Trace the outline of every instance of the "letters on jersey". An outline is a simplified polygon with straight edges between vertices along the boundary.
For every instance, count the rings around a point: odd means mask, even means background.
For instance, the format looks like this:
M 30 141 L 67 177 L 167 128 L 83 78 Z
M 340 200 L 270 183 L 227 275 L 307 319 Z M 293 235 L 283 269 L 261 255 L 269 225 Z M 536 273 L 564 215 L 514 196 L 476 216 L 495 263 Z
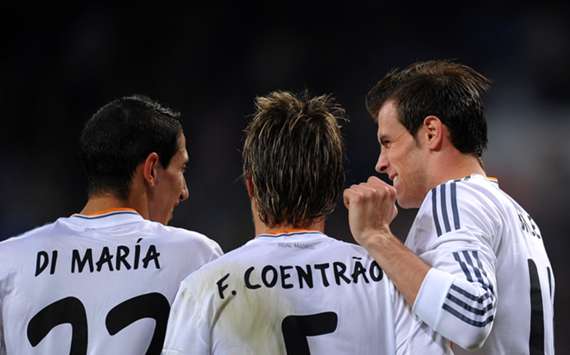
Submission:
M 93 354 L 158 355 L 162 349 L 170 307 L 181 281 L 190 273 L 222 254 L 218 244 L 201 234 L 145 220 L 134 211 L 116 211 L 95 216 L 73 215 L 0 243 L 0 354 L 38 355 L 43 354 L 62 354 L 89 355 Z
M 43 273 L 48 271 L 52 275 L 57 271 L 66 271 L 72 273 L 79 273 L 86 272 L 91 273 L 105 271 L 124 271 L 150 268 L 160 269 L 160 253 L 156 245 L 152 244 L 144 246 L 139 243 L 144 239 L 140 237 L 134 245 L 104 246 L 100 248 L 73 249 L 71 259 L 67 260 L 59 260 L 58 266 L 58 250 L 47 251 L 43 250 L 37 252 L 35 274 L 36 277 Z
M 325 263 L 301 265 L 275 265 L 253 266 L 248 266 L 243 274 L 238 276 L 246 289 L 253 290 L 261 288 L 267 288 L 280 287 L 283 289 L 300 288 L 298 289 L 308 288 L 313 289 L 317 283 L 317 287 L 328 287 L 333 283 L 339 286 L 352 284 L 378 282 L 382 280 L 383 276 L 383 271 L 375 261 L 372 262 L 366 266 L 361 262 L 362 257 L 353 256 L 354 263 L 352 267 L 348 266 L 343 261 L 336 261 Z M 227 280 L 231 274 L 227 273 L 216 282 L 219 298 L 225 299 L 225 291 L 228 287 Z M 231 290 L 232 295 L 236 295 L 236 290 Z M 354 270 L 349 272 L 349 267 Z
M 408 354 L 417 353 L 446 354 L 448 343 L 421 330 L 422 323 L 414 319 L 393 285 L 376 262 L 359 246 L 339 241 L 318 232 L 301 232 L 275 235 L 260 235 L 243 246 L 204 266 L 183 281 L 171 309 L 163 355 L 272 354 L 292 355 L 305 354 L 321 355 L 338 354 Z

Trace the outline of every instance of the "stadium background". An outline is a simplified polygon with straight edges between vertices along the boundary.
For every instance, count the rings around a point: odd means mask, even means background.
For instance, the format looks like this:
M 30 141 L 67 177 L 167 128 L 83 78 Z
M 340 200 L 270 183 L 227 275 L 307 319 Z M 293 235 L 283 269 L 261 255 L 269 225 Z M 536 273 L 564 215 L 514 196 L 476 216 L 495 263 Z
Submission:
M 240 178 L 242 131 L 253 108 L 253 98 L 276 89 L 309 90 L 312 94 L 333 93 L 347 110 L 351 121 L 344 129 L 347 146 L 347 185 L 360 181 L 372 174 L 379 147 L 375 140 L 375 127 L 364 109 L 364 95 L 374 82 L 393 67 L 402 67 L 414 61 L 436 58 L 455 58 L 487 74 L 495 83 L 486 99 L 491 139 L 485 161 L 488 173 L 499 178 L 503 189 L 516 198 L 534 217 L 542 231 L 556 276 L 556 339 L 558 354 L 570 353 L 570 339 L 566 336 L 570 307 L 570 247 L 570 216 L 568 212 L 570 169 L 570 6 L 565 2 L 528 5 L 520 4 L 446 2 L 399 5 L 391 2 L 340 5 L 279 2 L 224 4 L 215 2 L 173 7 L 163 4 L 116 7 L 84 3 L 57 9 L 26 4 L 1 5 L 0 101 L 1 105 L 0 154 L 2 165 L 0 177 L 0 240 L 80 210 L 85 200 L 85 180 L 77 160 L 77 142 L 81 126 L 97 108 L 116 97 L 137 93 L 148 95 L 181 112 L 191 159 L 188 175 L 190 199 L 177 210 L 173 224 L 205 233 L 230 251 L 253 236 L 248 200 Z M 346 222 L 346 210 L 340 204 L 328 223 L 327 233 L 351 241 Z M 416 211 L 402 211 L 394 230 L 403 237 Z

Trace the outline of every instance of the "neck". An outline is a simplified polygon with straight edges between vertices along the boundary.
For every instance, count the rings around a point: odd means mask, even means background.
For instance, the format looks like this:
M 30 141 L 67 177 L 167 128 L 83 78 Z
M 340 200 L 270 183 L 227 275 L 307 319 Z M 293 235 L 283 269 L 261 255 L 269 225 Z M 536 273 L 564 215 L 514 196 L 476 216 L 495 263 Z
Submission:
M 289 224 L 283 224 L 276 226 L 269 226 L 262 222 L 258 215 L 256 205 L 253 199 L 251 205 L 255 231 L 255 235 L 266 234 L 271 234 L 286 233 L 290 232 L 303 230 L 318 231 L 324 233 L 325 225 L 325 218 L 320 218 L 304 224 L 296 226 Z
M 475 174 L 486 176 L 486 174 L 479 159 L 471 155 L 466 155 L 457 151 L 452 154 L 440 157 L 436 164 L 433 164 L 434 169 L 432 171 L 430 184 L 430 189 L 446 181 L 463 178 L 463 177 Z
M 80 213 L 87 215 L 91 215 L 114 209 L 133 209 L 142 216 L 147 219 L 148 217 L 148 210 L 144 204 L 138 203 L 130 198 L 126 200 L 120 199 L 113 195 L 108 193 L 99 194 L 90 196 L 86 204 L 83 208 Z
M 284 224 L 277 226 L 273 226 L 271 227 L 261 223 L 261 225 L 255 227 L 255 235 L 266 234 L 281 234 L 294 232 L 305 231 L 316 231 L 324 233 L 325 225 L 324 219 L 323 219 L 316 222 L 300 226 L 295 226 L 288 224 Z

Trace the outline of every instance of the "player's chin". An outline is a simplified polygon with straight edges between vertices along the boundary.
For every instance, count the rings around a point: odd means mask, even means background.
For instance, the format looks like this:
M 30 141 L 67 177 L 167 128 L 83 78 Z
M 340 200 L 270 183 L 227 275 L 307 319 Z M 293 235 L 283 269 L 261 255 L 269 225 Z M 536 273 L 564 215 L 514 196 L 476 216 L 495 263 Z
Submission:
M 396 202 L 399 207 L 405 209 L 409 208 L 413 208 L 411 203 L 407 197 L 399 190 L 397 190 L 396 195 Z
M 407 209 L 419 208 L 419 207 L 421 203 L 421 199 L 419 202 L 417 199 L 411 198 L 408 196 L 406 196 L 397 192 L 396 199 L 397 204 L 400 208 Z

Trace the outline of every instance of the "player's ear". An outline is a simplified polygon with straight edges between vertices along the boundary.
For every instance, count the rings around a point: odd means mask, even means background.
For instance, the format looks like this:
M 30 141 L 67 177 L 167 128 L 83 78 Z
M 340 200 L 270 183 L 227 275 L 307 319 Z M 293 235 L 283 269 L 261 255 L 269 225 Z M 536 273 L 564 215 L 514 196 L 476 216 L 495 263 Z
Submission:
M 254 186 L 252 177 L 250 175 L 246 175 L 244 181 L 245 179 L 245 183 L 248 194 L 249 199 L 253 199 L 254 195 Z
M 151 186 L 155 186 L 158 182 L 158 168 L 160 167 L 160 163 L 158 154 L 152 151 L 147 157 L 143 163 L 143 167 L 142 169 L 145 182 Z
M 441 147 L 443 142 L 445 131 L 444 125 L 440 119 L 437 116 L 432 115 L 425 117 L 422 126 L 422 132 L 423 138 L 427 146 L 431 150 L 439 150 Z

